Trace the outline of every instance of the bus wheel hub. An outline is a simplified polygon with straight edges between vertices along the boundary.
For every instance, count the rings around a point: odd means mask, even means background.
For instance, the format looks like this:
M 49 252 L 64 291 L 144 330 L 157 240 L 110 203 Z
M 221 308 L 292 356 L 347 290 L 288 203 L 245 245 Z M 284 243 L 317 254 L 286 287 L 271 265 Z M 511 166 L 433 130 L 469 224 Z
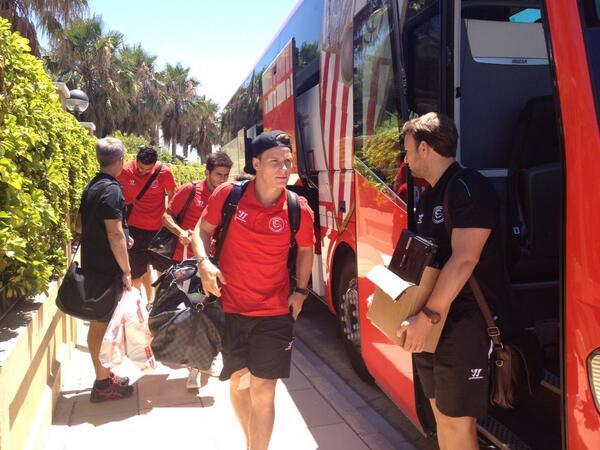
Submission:
M 341 314 L 341 319 L 343 327 L 343 331 L 347 340 L 357 347 L 359 347 L 360 341 L 358 310 L 358 292 L 356 279 L 352 279 L 348 285 L 346 292 L 342 295 Z

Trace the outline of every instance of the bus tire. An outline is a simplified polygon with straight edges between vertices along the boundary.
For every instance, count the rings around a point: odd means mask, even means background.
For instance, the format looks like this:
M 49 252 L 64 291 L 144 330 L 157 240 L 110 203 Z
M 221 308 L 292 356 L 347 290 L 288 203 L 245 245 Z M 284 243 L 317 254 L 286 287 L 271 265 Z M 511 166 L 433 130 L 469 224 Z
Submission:
M 337 277 L 336 290 L 337 321 L 339 334 L 342 340 L 351 365 L 354 370 L 360 379 L 373 385 L 374 381 L 365 364 L 361 354 L 359 321 L 358 318 L 358 301 L 357 272 L 354 260 L 345 260 Z

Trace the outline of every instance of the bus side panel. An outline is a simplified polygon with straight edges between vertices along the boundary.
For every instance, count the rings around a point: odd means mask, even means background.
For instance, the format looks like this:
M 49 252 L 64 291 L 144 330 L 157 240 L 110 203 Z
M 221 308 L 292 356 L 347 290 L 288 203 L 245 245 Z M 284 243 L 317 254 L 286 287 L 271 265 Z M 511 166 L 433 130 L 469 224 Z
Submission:
M 600 346 L 600 241 L 597 234 L 600 229 L 600 178 L 598 174 L 600 141 L 588 68 L 577 1 L 546 2 L 560 102 L 565 147 L 566 227 L 564 303 L 564 363 L 566 379 L 564 383 L 565 398 L 566 442 L 569 449 L 600 449 L 600 415 L 596 408 L 589 383 L 587 361 L 591 352 Z
M 321 222 L 321 242 L 323 258 L 323 268 L 325 284 L 324 289 L 326 301 L 331 311 L 335 311 L 332 288 L 336 271 L 341 268 L 334 266 L 336 252 L 341 243 L 346 243 L 356 254 L 356 239 L 354 205 L 353 171 L 349 170 L 339 171 L 319 172 L 319 213 Z
M 411 354 L 389 340 L 366 319 L 367 300 L 374 290 L 374 286 L 365 276 L 376 265 L 389 263 L 396 243 L 402 231 L 407 225 L 406 212 L 391 201 L 362 175 L 356 171 L 356 217 L 359 306 L 362 354 L 369 371 L 377 382 L 412 421 L 420 428 L 416 412 L 413 382 L 413 371 Z

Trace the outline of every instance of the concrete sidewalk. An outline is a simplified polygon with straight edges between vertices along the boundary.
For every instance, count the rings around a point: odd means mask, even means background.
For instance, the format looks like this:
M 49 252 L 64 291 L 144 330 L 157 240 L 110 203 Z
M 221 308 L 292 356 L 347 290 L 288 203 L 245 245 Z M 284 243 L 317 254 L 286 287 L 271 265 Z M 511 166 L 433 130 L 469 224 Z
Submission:
M 135 393 L 130 399 L 94 404 L 89 401 L 90 390 L 94 377 L 91 363 L 86 347 L 78 346 L 65 379 L 55 412 L 47 446 L 48 450 L 142 449 L 189 448 L 231 450 L 246 449 L 245 441 L 229 402 L 229 384 L 214 378 L 203 378 L 203 386 L 198 390 L 187 390 L 185 386 L 187 369 L 173 370 L 161 365 L 152 374 L 142 374 L 130 365 L 124 364 L 115 372 L 130 377 L 135 386 Z M 276 398 L 276 419 L 270 450 L 301 450 L 322 449 L 326 450 L 401 449 L 415 448 L 352 391 L 311 351 L 299 341 L 294 350 L 291 377 L 278 383 Z

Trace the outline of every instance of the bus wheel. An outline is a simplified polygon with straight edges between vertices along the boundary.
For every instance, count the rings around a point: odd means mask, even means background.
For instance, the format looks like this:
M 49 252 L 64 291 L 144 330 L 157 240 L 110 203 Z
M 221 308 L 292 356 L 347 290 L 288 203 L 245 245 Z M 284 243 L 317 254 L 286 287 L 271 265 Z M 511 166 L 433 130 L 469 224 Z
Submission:
M 354 262 L 347 261 L 343 266 L 338 279 L 336 292 L 337 310 L 337 321 L 341 337 L 343 341 L 350 363 L 357 374 L 364 382 L 373 383 L 373 378 L 368 371 L 361 354 L 360 337 L 359 312 L 359 302 L 356 269 Z

